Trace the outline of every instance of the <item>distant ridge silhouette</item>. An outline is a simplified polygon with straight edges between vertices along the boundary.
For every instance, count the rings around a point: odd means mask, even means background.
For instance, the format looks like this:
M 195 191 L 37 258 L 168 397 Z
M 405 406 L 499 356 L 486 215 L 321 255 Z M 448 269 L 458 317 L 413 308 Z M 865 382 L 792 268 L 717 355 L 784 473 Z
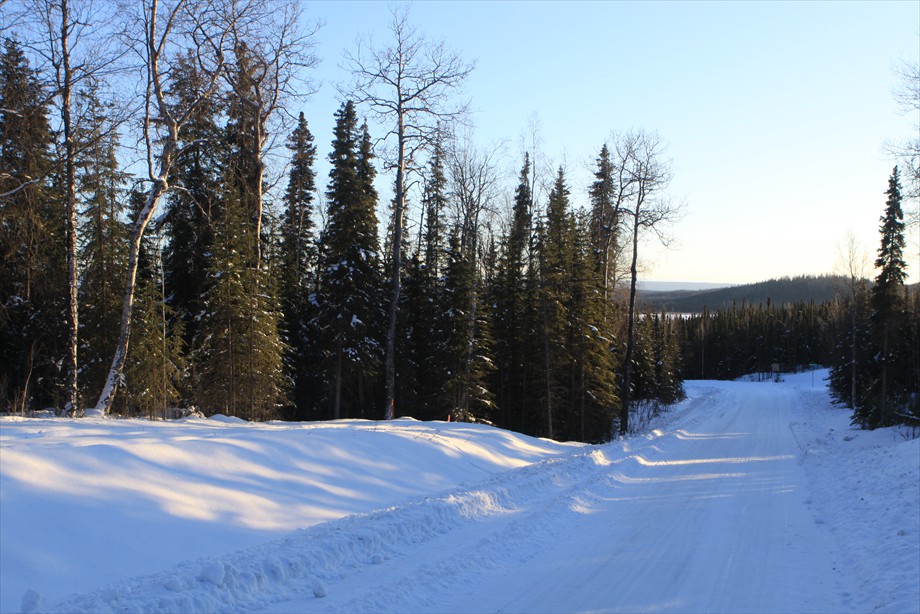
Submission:
M 640 302 L 643 310 L 658 311 L 662 309 L 672 313 L 699 313 L 706 309 L 713 311 L 730 308 L 733 303 L 739 306 L 743 303 L 754 306 L 771 304 L 778 305 L 806 302 L 822 303 L 833 300 L 846 286 L 846 277 L 833 275 L 815 276 L 785 277 L 754 283 L 713 289 L 666 291 L 640 291 Z

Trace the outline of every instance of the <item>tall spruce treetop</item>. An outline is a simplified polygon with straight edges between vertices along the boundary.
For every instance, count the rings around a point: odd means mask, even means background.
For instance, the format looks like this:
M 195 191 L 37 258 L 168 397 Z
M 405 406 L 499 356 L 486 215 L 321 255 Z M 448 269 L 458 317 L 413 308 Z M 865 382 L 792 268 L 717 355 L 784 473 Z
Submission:
M 546 236 L 544 240 L 544 275 L 550 283 L 561 282 L 569 273 L 571 257 L 571 246 L 574 221 L 569 210 L 569 198 L 570 192 L 565 182 L 564 170 L 560 166 L 554 186 L 549 195 L 546 214 Z
M 591 230 L 595 240 L 607 231 L 613 230 L 610 217 L 612 204 L 615 194 L 615 186 L 614 170 L 608 146 L 604 143 L 596 160 L 596 169 L 594 173 L 595 180 L 589 188 L 589 194 L 591 201 Z
M 531 213 L 533 202 L 530 184 L 531 171 L 529 154 L 525 153 L 524 164 L 521 170 L 519 183 L 516 189 L 512 212 L 511 226 L 509 230 L 508 242 L 506 251 L 508 272 L 514 279 L 520 279 L 522 274 L 526 256 L 525 251 L 530 242 L 531 224 L 532 226 Z
M 316 151 L 312 136 L 303 113 L 300 113 L 297 126 L 289 138 L 287 145 L 292 154 L 290 170 L 288 176 L 288 185 L 284 198 L 285 209 L 281 229 L 285 267 L 281 274 L 285 277 L 283 293 L 308 291 L 315 257 L 314 232 L 314 224 L 312 219 L 315 182 L 313 167 Z
M 365 129 L 363 133 L 358 131 L 355 107 L 349 100 L 335 114 L 337 122 L 334 132 L 333 149 L 329 156 L 332 166 L 329 186 L 327 191 L 328 221 L 323 237 L 323 245 L 326 252 L 326 261 L 334 254 L 346 254 L 353 250 L 358 250 L 358 258 L 363 260 L 368 254 L 361 254 L 362 250 L 370 252 L 377 258 L 377 245 L 376 232 L 377 222 L 375 208 L 376 194 L 373 190 L 374 171 L 371 162 L 372 156 L 369 151 L 370 139 Z
M 310 302 L 316 287 L 317 252 L 312 215 L 315 185 L 314 163 L 316 148 L 305 117 L 301 112 L 298 122 L 287 143 L 291 158 L 287 189 L 284 196 L 284 210 L 281 225 L 281 256 L 280 285 L 282 316 L 281 327 L 287 341 L 288 353 L 286 360 L 287 371 L 293 383 L 293 398 L 298 412 L 305 412 L 314 395 L 308 387 L 315 370 L 312 335 L 305 330 L 315 313 Z
M 880 271 L 876 279 L 876 296 L 883 295 L 891 295 L 893 289 L 903 285 L 907 276 L 906 269 L 906 263 L 903 257 L 903 252 L 905 245 L 903 213 L 901 205 L 902 200 L 899 173 L 897 165 L 890 176 L 888 189 L 885 193 L 888 197 L 884 214 L 880 219 L 881 242 L 875 264 Z
M 556 436 L 558 423 L 563 416 L 563 385 L 559 374 L 567 372 L 570 356 L 567 341 L 571 304 L 574 249 L 574 219 L 569 210 L 569 191 L 566 185 L 564 170 L 560 167 L 553 187 L 548 196 L 545 224 L 539 244 L 541 255 L 541 305 L 544 341 L 544 375 L 546 390 L 545 404 L 546 410 L 546 435 L 551 438 Z
M 898 377 L 901 370 L 897 368 L 899 347 L 907 335 L 905 331 L 900 330 L 903 316 L 904 298 L 902 291 L 906 274 L 906 263 L 902 257 L 905 245 L 901 190 L 898 167 L 895 167 L 889 180 L 885 213 L 880 219 L 881 244 L 875 264 L 880 270 L 872 291 L 872 301 L 875 312 L 873 316 L 878 328 L 879 344 L 876 360 L 879 368 L 878 385 L 874 392 L 874 401 L 869 404 L 867 419 L 861 420 L 858 414 L 863 413 L 858 408 L 854 420 L 867 423 L 870 427 L 891 425 L 896 407 L 900 404 L 898 391 L 907 391 L 903 381 L 899 382 Z
M 447 204 L 447 182 L 444 166 L 444 153 L 441 140 L 437 139 L 434 144 L 432 155 L 429 164 L 429 170 L 426 177 L 423 201 L 425 209 L 424 261 L 428 278 L 436 279 L 440 274 L 443 264 L 442 259 L 446 248 L 445 244 L 446 232 L 442 217 Z
M 531 187 L 531 166 L 529 156 L 526 152 L 514 198 L 509 228 L 501 252 L 495 281 L 493 314 L 495 337 L 495 350 L 501 369 L 497 388 L 504 418 L 503 426 L 514 426 L 520 430 L 528 429 L 525 414 L 538 403 L 533 399 L 534 391 L 528 379 L 536 353 L 531 349 L 536 337 L 533 333 L 535 297 L 530 291 L 534 271 L 529 260 L 533 222 L 531 213 L 533 206 Z
M 615 275 L 615 260 L 617 248 L 617 233 L 620 215 L 616 192 L 617 188 L 614 168 L 606 142 L 600 152 L 596 161 L 595 180 L 589 188 L 591 207 L 591 240 L 597 263 L 597 271 L 605 300 L 609 294 L 609 285 L 613 282 Z

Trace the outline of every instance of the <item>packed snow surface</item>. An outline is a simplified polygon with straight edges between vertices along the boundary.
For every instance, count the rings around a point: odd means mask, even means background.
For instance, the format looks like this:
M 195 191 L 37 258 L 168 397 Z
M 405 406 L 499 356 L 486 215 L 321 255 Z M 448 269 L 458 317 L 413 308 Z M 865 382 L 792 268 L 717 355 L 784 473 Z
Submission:
M 848 411 L 830 405 L 821 372 L 786 377 L 785 382 L 687 382 L 688 399 L 661 418 L 651 432 L 601 446 L 555 443 L 480 425 L 411 421 L 248 424 L 226 418 L 165 422 L 1 418 L 0 423 L 0 612 L 325 612 L 330 611 L 505 612 L 599 611 L 920 612 L 920 441 L 895 430 L 860 431 L 850 428 Z

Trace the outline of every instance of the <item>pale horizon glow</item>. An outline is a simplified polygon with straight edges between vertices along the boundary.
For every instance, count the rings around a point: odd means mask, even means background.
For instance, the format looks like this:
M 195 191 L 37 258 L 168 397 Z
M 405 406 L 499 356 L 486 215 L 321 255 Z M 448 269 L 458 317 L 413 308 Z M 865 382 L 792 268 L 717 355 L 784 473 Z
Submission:
M 643 248 L 644 279 L 675 282 L 750 283 L 777 277 L 830 274 L 841 269 L 840 246 L 852 230 L 868 258 L 870 278 L 879 240 L 878 221 L 884 209 L 888 178 L 895 163 L 885 146 L 906 140 L 920 121 L 901 112 L 892 95 L 899 83 L 894 68 L 900 61 L 916 62 L 920 48 L 920 3 L 914 2 L 640 2 L 420 2 L 411 5 L 410 22 L 430 40 L 441 40 L 476 65 L 464 92 L 471 102 L 477 143 L 501 147 L 509 193 L 522 160 L 521 139 L 535 117 L 550 174 L 561 164 L 566 168 L 574 206 L 585 206 L 593 162 L 603 142 L 614 132 L 637 128 L 657 132 L 667 144 L 674 175 L 669 194 L 685 204 L 683 217 L 669 232 L 676 239 L 667 250 L 650 243 Z M 318 184 L 323 190 L 329 177 L 326 162 L 338 98 L 334 85 L 349 77 L 340 66 L 343 49 L 353 49 L 356 37 L 370 35 L 379 45 L 388 41 L 391 5 L 378 2 L 316 2 L 306 5 L 306 18 L 325 22 L 317 35 L 319 92 L 302 105 L 318 147 Z M 909 284 L 918 282 L 918 228 L 908 235 Z M 381 170 L 381 203 L 387 203 L 393 177 Z

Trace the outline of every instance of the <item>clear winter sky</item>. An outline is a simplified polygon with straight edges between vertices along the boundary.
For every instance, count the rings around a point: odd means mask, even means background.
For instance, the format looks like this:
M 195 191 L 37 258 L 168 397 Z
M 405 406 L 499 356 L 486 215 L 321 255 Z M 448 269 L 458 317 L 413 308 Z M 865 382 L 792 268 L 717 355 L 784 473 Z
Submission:
M 891 95 L 899 82 L 892 68 L 900 61 L 916 62 L 920 51 L 920 1 L 892 2 L 415 2 L 409 19 L 428 39 L 441 39 L 477 65 L 467 84 L 478 143 L 503 145 L 503 165 L 512 186 L 521 162 L 521 139 L 533 117 L 538 118 L 543 147 L 552 167 L 566 166 L 575 204 L 585 204 L 592 162 L 611 132 L 633 128 L 657 131 L 667 144 L 673 167 L 672 197 L 686 202 L 684 218 L 670 230 L 677 240 L 668 250 L 645 247 L 646 280 L 745 283 L 784 275 L 833 273 L 845 235 L 852 229 L 871 260 L 878 246 L 878 220 L 884 208 L 887 181 L 894 163 L 885 148 L 917 132 L 920 118 L 903 115 Z M 338 100 L 334 85 L 348 78 L 340 66 L 343 49 L 352 49 L 359 33 L 386 43 L 391 6 L 383 2 L 314 2 L 306 4 L 306 16 L 326 23 L 317 34 L 319 92 L 303 105 L 323 161 L 327 157 Z M 919 281 L 916 229 L 909 248 L 911 282 Z M 319 185 L 326 186 L 328 167 L 321 165 Z

